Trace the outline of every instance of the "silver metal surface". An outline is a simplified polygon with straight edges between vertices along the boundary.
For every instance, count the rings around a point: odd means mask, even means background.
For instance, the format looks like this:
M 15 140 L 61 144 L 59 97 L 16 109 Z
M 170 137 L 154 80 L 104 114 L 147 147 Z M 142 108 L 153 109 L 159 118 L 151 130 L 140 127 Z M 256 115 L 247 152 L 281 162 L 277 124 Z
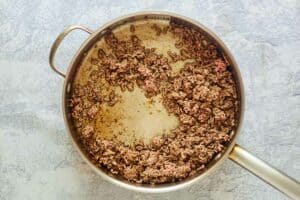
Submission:
M 241 128 L 243 119 L 245 101 L 244 88 L 241 75 L 237 64 L 232 55 L 224 43 L 212 32 L 203 25 L 193 20 L 183 16 L 167 12 L 139 12 L 118 18 L 104 25 L 90 35 L 90 36 L 81 46 L 73 58 L 68 68 L 66 75 L 65 75 L 54 66 L 53 61 L 55 52 L 63 38 L 67 35 L 67 33 L 74 29 L 67 29 L 59 35 L 52 47 L 50 55 L 50 65 L 56 72 L 65 78 L 63 93 L 63 111 L 66 127 L 74 145 L 84 160 L 95 172 L 99 174 L 105 179 L 115 184 L 131 190 L 142 192 L 149 192 L 154 193 L 167 192 L 179 189 L 185 187 L 203 179 L 217 169 L 229 155 L 231 151 L 235 146 L 235 142 Z M 107 31 L 121 24 L 136 20 L 146 18 L 147 18 L 176 20 L 190 25 L 199 29 L 204 32 L 215 41 L 228 57 L 231 63 L 231 70 L 237 83 L 239 98 L 240 96 L 240 110 L 237 129 L 233 133 L 233 137 L 231 142 L 224 153 L 216 157 L 210 164 L 206 172 L 180 182 L 167 184 L 155 185 L 134 184 L 118 177 L 114 177 L 96 166 L 89 160 L 77 140 L 71 122 L 67 105 L 67 100 L 70 94 L 70 90 L 78 67 L 84 55 L 97 40 Z M 266 164 L 262 165 L 254 159 L 252 159 L 251 164 L 253 166 L 257 165 L 256 171 L 253 171 L 260 177 L 262 174 L 257 172 L 263 169 L 270 169 Z M 289 182 L 289 177 L 283 175 L 276 170 L 285 181 Z M 245 156 L 243 157 L 245 166 L 250 163 L 247 159 L 250 157 Z M 73 26 L 91 33 L 91 32 L 80 26 Z M 236 158 L 235 155 L 236 149 L 230 157 L 232 159 Z M 273 179 L 269 178 L 268 181 L 270 183 Z M 282 192 L 289 193 L 287 189 Z M 248 169 L 255 169 L 248 167 L 244 167 Z M 275 168 L 271 168 L 274 172 L 275 172 Z M 276 187 L 277 183 L 272 185 Z M 294 180 L 290 180 L 291 184 Z M 251 158 L 255 158 L 253 155 Z M 267 177 L 271 177 L 271 173 L 270 175 Z M 262 179 L 266 179 L 263 176 Z M 277 188 L 281 190 L 283 188 Z
M 233 149 L 229 156 L 229 158 L 238 164 L 254 174 L 277 189 L 294 199 L 300 199 L 300 186 L 299 182 L 288 176 L 284 174 L 265 162 L 256 157 L 238 145 L 236 145 Z
M 59 68 L 55 66 L 54 62 L 54 58 L 57 50 L 60 44 L 67 35 L 72 31 L 77 29 L 82 30 L 90 34 L 93 33 L 91 32 L 93 31 L 88 28 L 80 25 L 74 25 L 66 28 L 64 30 L 57 38 L 51 48 L 49 58 L 49 62 L 52 69 L 57 73 L 63 77 L 65 77 L 65 75 Z

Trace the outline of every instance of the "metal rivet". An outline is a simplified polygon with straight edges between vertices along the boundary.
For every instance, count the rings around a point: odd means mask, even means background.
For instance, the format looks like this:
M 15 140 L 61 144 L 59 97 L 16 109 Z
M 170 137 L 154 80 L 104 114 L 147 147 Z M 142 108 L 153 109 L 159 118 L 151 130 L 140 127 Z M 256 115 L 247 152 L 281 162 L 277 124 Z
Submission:
M 235 131 L 231 131 L 229 135 L 231 136 L 229 137 L 233 137 L 235 133 Z
M 67 93 L 70 93 L 71 89 L 71 84 L 69 83 L 67 83 Z
M 215 157 L 214 159 L 217 160 L 220 158 L 222 154 L 220 153 L 218 153 Z

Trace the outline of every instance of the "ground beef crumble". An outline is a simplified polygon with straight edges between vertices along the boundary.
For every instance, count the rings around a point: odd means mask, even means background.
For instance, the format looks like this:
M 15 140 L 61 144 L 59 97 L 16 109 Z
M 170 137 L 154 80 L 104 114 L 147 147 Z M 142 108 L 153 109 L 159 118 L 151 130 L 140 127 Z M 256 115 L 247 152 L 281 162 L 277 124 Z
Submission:
M 231 140 L 229 133 L 236 125 L 236 114 L 238 110 L 238 101 L 235 83 L 231 73 L 227 69 L 230 64 L 225 59 L 218 48 L 203 34 L 195 29 L 175 24 L 162 28 L 157 25 L 152 26 L 158 35 L 170 32 L 178 39 L 175 45 L 180 51 L 180 55 L 169 51 L 170 60 L 157 53 L 154 48 L 147 48 L 143 46 L 139 38 L 135 35 L 135 26 L 130 26 L 131 38 L 126 41 L 121 41 L 112 33 L 108 33 L 104 38 L 111 51 L 108 55 L 103 49 L 98 49 L 98 58 L 91 59 L 91 63 L 98 66 L 98 70 L 93 71 L 90 75 L 90 79 L 86 85 L 76 85 L 69 103 L 73 120 L 76 124 L 80 141 L 94 163 L 100 167 L 107 169 L 110 173 L 121 176 L 131 182 L 156 184 L 179 181 L 195 174 L 203 172 L 215 155 L 223 151 L 227 142 Z M 102 77 L 111 85 L 119 87 L 123 90 L 133 91 L 135 84 L 142 89 L 147 97 L 152 97 L 161 94 L 163 99 L 163 103 L 169 113 L 175 114 L 180 122 L 179 126 L 166 135 L 153 138 L 149 145 L 138 140 L 132 147 L 116 141 L 106 140 L 98 137 L 92 124 L 84 125 L 88 122 L 92 121 L 96 114 L 101 111 L 101 104 L 106 103 L 111 106 L 118 102 L 118 98 L 114 91 L 101 87 Z M 185 64 L 178 74 L 172 75 L 169 62 L 175 62 L 192 58 L 196 61 Z

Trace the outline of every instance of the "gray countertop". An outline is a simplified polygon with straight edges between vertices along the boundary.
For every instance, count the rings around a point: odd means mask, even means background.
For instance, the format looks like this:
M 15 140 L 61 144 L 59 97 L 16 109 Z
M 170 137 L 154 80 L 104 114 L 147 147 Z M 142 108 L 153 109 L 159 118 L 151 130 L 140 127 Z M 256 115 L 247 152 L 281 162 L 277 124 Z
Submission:
M 288 199 L 284 195 L 230 161 L 226 161 L 219 170 L 202 182 L 182 190 L 163 194 L 143 194 L 125 190 L 105 181 L 91 170 L 83 161 L 73 147 L 65 129 L 61 109 L 61 93 L 64 80 L 51 70 L 48 63 L 49 50 L 55 38 L 67 25 L 82 24 L 94 29 L 116 17 L 133 12 L 145 10 L 164 10 L 178 13 L 199 21 L 219 35 L 233 53 L 240 67 L 246 89 L 247 109 L 242 133 L 237 141 L 250 151 L 296 179 L 300 179 L 300 30 L 300 0 L 272 1 L 205 1 L 112 1 L 89 1 L 81 0 L 75 1 L 1 0 L 0 5 L 0 163 L 0 199 L 127 199 L 235 199 Z M 71 57 L 87 35 L 79 31 L 71 34 L 63 43 L 57 57 L 57 65 L 66 66 Z

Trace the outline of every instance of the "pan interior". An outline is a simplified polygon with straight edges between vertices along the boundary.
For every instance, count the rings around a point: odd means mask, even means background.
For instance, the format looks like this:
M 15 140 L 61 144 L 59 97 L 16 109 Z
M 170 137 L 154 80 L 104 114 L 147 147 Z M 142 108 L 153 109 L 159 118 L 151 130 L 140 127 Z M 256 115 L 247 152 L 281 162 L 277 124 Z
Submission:
M 167 112 L 162 103 L 161 95 L 156 96 L 149 99 L 145 96 L 143 90 L 136 86 L 132 92 L 125 91 L 121 91 L 120 88 L 114 88 L 118 96 L 120 97 L 120 101 L 113 106 L 109 106 L 106 104 L 101 105 L 101 111 L 97 114 L 94 126 L 99 132 L 100 136 L 106 139 L 116 139 L 126 144 L 132 144 L 136 141 L 142 141 L 147 144 L 154 136 L 158 136 L 164 134 L 168 134 L 170 131 L 178 126 L 178 118 Z M 170 49 L 174 52 L 179 53 L 179 49 L 175 48 L 176 39 L 172 33 L 162 34 L 158 37 L 156 31 L 151 27 L 155 24 L 161 27 L 165 27 L 169 25 L 169 20 L 159 19 L 146 19 L 124 24 L 111 31 L 121 40 L 129 40 L 131 35 L 130 27 L 133 23 L 135 27 L 135 35 L 141 40 L 143 45 L 147 48 L 155 48 L 157 53 L 161 54 L 165 57 L 169 57 L 168 52 Z M 75 79 L 75 84 L 84 85 L 88 80 L 89 75 L 95 66 L 91 66 L 87 59 L 97 57 L 97 53 L 100 48 L 104 50 L 108 54 L 110 50 L 102 37 L 88 53 L 84 59 Z M 183 67 L 185 63 L 193 61 L 192 59 L 171 63 L 172 71 L 174 75 Z M 109 85 L 104 79 L 103 82 L 103 87 L 115 87 Z
M 169 25 L 170 21 L 176 21 L 176 23 L 187 25 L 197 29 L 213 40 L 216 44 L 226 55 L 231 65 L 229 69 L 232 73 L 237 85 L 237 91 L 240 102 L 236 129 L 231 132 L 232 139 L 227 145 L 227 149 L 221 154 L 216 155 L 214 159 L 207 165 L 206 173 L 196 174 L 176 183 L 169 183 L 157 185 L 143 184 L 137 184 L 127 181 L 120 177 L 112 175 L 105 170 L 97 167 L 88 157 L 77 138 L 76 129 L 71 119 L 69 111 L 67 98 L 65 100 L 66 118 L 70 132 L 85 160 L 99 173 L 109 180 L 129 189 L 145 192 L 163 192 L 173 190 L 190 184 L 206 176 L 221 164 L 220 160 L 224 160 L 232 148 L 238 132 L 241 126 L 240 121 L 242 117 L 243 107 L 242 95 L 243 90 L 241 78 L 235 62 L 231 54 L 222 42 L 212 33 L 200 24 L 189 19 L 183 17 L 170 14 L 152 13 L 154 14 L 143 14 L 133 15 L 121 18 L 107 25 L 86 42 L 78 52 L 72 64 L 74 67 L 70 68 L 65 86 L 66 96 L 70 98 L 70 92 L 72 87 L 77 84 L 83 85 L 88 82 L 90 74 L 95 66 L 88 64 L 88 58 L 97 57 L 97 49 L 101 48 L 106 52 L 111 51 L 104 41 L 103 34 L 108 30 L 113 32 L 119 39 L 127 39 L 131 36 L 130 25 L 134 24 L 135 28 L 135 33 L 141 40 L 143 45 L 148 48 L 156 48 L 156 52 L 164 56 L 168 57 L 168 50 L 178 53 L 178 49 L 174 47 L 176 39 L 170 33 L 157 37 L 156 32 L 151 27 L 152 24 L 159 24 L 161 27 Z M 101 105 L 102 112 L 97 113 L 97 120 L 94 125 L 101 131 L 101 137 L 120 141 L 126 144 L 132 144 L 137 140 L 142 140 L 147 144 L 153 136 L 167 134 L 179 124 L 177 117 L 168 113 L 162 104 L 162 100 L 159 95 L 151 99 L 146 98 L 142 90 L 138 87 L 134 87 L 134 92 L 122 91 L 118 88 L 114 88 L 116 92 L 122 100 L 114 106 Z M 174 74 L 178 73 L 185 63 L 194 60 L 185 60 L 172 63 L 170 65 Z M 109 92 L 110 85 L 103 79 L 103 85 Z

